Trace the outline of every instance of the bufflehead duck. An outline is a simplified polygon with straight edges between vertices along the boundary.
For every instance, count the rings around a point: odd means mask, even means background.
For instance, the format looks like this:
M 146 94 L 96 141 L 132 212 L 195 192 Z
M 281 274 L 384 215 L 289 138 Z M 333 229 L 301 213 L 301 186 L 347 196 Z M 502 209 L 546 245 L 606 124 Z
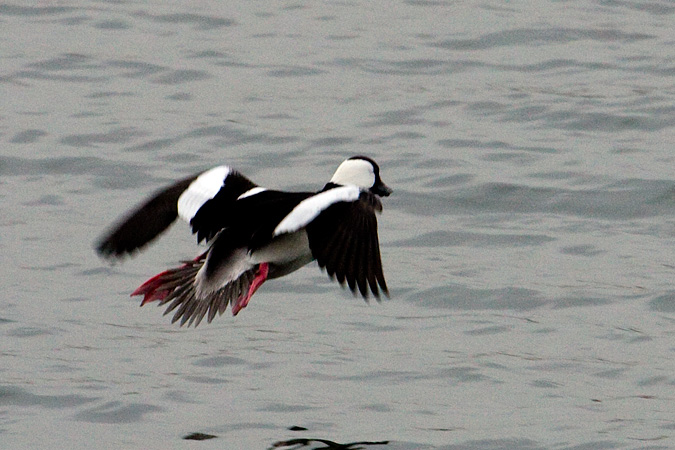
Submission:
M 379 196 L 388 196 L 393 191 L 381 181 L 378 164 L 367 156 L 355 156 L 342 162 L 329 182 L 319 192 L 285 192 L 263 188 L 228 166 L 219 166 L 180 181 L 158 192 L 111 229 L 97 244 L 96 250 L 103 258 L 114 259 L 136 252 L 165 230 L 179 217 L 190 224 L 198 242 L 207 241 L 209 248 L 193 260 L 184 262 L 182 266 L 165 271 L 149 279 L 130 295 L 144 295 L 141 305 L 155 301 L 162 305 L 168 304 L 165 314 L 177 309 L 171 321 L 197 326 L 206 315 L 209 323 L 231 303 L 233 316 L 247 306 L 251 297 L 266 280 L 287 275 L 314 260 L 344 287 L 345 281 L 355 296 L 359 292 L 366 300 L 370 292 L 379 299 L 380 291 L 389 296 L 382 269 L 378 239 L 376 212 L 383 210 Z

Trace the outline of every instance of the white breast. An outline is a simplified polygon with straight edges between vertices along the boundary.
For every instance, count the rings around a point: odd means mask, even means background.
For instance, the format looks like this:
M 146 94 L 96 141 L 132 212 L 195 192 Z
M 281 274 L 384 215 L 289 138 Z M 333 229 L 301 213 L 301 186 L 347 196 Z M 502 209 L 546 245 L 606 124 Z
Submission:
M 299 259 L 305 259 L 309 256 L 311 262 L 311 254 L 308 237 L 306 232 L 304 230 L 297 232 L 284 234 L 273 239 L 268 245 L 257 250 L 251 254 L 251 261 L 254 263 L 266 262 L 278 264 L 284 264 Z

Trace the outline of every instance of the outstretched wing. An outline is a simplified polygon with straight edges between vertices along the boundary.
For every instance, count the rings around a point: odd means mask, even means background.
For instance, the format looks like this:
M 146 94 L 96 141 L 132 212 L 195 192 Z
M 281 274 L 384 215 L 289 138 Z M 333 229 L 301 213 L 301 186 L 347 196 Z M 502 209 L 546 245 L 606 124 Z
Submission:
M 351 291 L 356 294 L 357 287 L 363 297 L 367 299 L 369 290 L 378 299 L 381 290 L 388 297 L 388 291 L 383 273 L 379 247 L 376 213 L 382 210 L 382 204 L 377 196 L 367 191 L 361 191 L 357 199 L 350 201 L 339 201 L 322 210 L 313 220 L 306 225 L 310 248 L 320 267 L 325 268 L 330 277 L 334 277 L 342 284 L 347 283 Z
M 193 233 L 197 233 L 198 241 L 212 239 L 222 228 L 228 211 L 239 197 L 252 190 L 261 191 L 252 181 L 227 166 L 220 166 L 182 180 L 158 192 L 110 229 L 99 241 L 96 246 L 97 252 L 102 256 L 108 258 L 117 258 L 140 249 L 167 229 L 179 216 L 191 224 Z
M 158 192 L 144 203 L 139 206 L 110 229 L 99 241 L 96 245 L 96 250 L 102 257 L 111 258 L 117 258 L 140 249 L 164 231 L 174 222 L 178 215 L 178 209 L 177 205 L 178 199 L 196 178 L 196 176 L 192 176 Z

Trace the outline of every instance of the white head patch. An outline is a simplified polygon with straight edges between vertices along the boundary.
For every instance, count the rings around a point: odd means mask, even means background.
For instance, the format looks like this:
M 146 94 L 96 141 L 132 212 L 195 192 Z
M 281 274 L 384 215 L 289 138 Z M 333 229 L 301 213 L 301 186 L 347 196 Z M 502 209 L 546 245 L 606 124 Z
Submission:
M 375 183 L 375 175 L 373 166 L 370 162 L 363 159 L 349 159 L 340 164 L 330 181 L 333 183 L 341 185 L 354 185 L 366 189 L 372 188 Z
M 179 217 L 189 223 L 201 207 L 209 200 L 215 197 L 223 186 L 224 182 L 231 170 L 229 166 L 218 166 L 203 173 L 198 176 L 181 195 L 178 200 L 178 211 Z

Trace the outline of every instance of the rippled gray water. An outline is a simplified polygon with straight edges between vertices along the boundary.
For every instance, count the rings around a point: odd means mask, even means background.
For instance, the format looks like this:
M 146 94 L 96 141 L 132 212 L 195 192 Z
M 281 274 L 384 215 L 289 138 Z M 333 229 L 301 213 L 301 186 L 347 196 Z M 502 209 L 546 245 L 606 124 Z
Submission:
M 374 449 L 582 449 L 675 447 L 675 86 L 675 5 L 670 1 L 464 2 L 428 1 L 300 2 L 205 2 L 49 1 L 0 3 L 0 142 L 0 254 L 0 448 L 272 448 L 335 448 L 316 439 Z M 182 223 L 146 252 L 111 268 L 92 252 L 94 239 L 124 211 L 169 181 L 221 163 L 233 165 L 262 185 L 287 189 L 321 188 L 343 157 L 368 154 L 381 163 L 383 180 L 395 190 L 380 219 L 383 260 L 393 299 L 368 306 L 330 282 L 314 265 L 263 286 L 243 313 L 192 330 L 173 327 L 157 308 L 139 306 L 128 294 L 148 277 L 199 251 Z M 216 437 L 190 445 L 184 438 L 194 432 Z

